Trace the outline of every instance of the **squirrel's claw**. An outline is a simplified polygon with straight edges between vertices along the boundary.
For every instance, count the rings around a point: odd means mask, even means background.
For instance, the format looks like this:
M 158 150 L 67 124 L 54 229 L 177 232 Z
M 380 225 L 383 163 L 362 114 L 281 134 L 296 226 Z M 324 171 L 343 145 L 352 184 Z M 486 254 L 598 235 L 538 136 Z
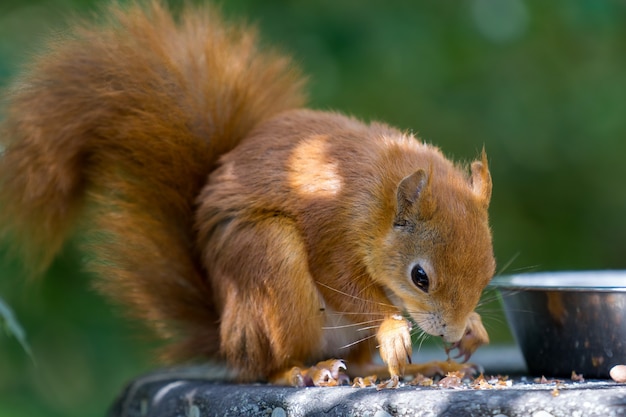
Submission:
M 463 358 L 461 361 L 461 363 L 465 363 L 468 361 L 472 354 L 471 352 L 467 352 L 459 351 L 459 354 L 454 357 L 456 359 Z
M 314 366 L 305 369 L 295 366 L 283 372 L 275 374 L 270 380 L 273 384 L 298 387 L 315 386 L 334 386 L 348 384 L 350 381 L 347 375 L 341 371 L 346 370 L 346 366 L 343 360 L 332 359 L 320 362 Z
M 335 359 L 329 359 L 329 360 L 318 362 L 315 366 L 315 368 L 323 368 L 328 370 L 333 379 L 338 379 L 341 371 L 347 369 L 345 364 L 343 360 Z
M 452 359 L 456 359 L 463 358 L 460 362 L 464 363 L 467 362 L 473 353 L 473 351 L 467 350 L 462 346 L 460 341 L 450 345 L 446 345 L 444 348 L 446 354 L 450 359 L 450 355 L 453 350 L 458 349 L 457 355 L 451 357 Z
M 454 358 L 456 359 L 463 358 L 462 362 L 467 362 L 476 349 L 482 345 L 489 343 L 489 337 L 483 325 L 480 317 L 476 312 L 472 312 L 468 318 L 466 330 L 464 336 L 457 342 L 445 347 L 446 354 L 450 355 L 451 350 L 458 349 L 458 354 Z
M 336 386 L 346 384 L 350 382 L 349 377 L 341 371 L 346 370 L 346 366 L 343 360 L 332 359 L 320 362 L 302 372 L 307 380 L 307 385 L 320 386 Z
M 399 376 L 403 375 L 406 365 L 411 362 L 412 345 L 410 332 L 411 328 L 410 323 L 399 315 L 393 315 L 384 320 L 379 328 L 377 336 L 379 344 L 379 352 L 382 360 L 388 367 L 389 372 L 392 378 L 399 379 Z
M 380 383 L 376 385 L 376 390 L 390 389 L 394 389 L 399 387 L 399 376 L 395 375 L 388 380 Z

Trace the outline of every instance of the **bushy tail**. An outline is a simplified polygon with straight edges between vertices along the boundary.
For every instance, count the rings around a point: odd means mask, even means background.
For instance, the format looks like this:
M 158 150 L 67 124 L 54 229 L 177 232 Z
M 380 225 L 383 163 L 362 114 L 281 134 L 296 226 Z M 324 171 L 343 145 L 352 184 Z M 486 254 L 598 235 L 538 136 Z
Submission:
M 211 307 L 212 299 L 195 256 L 193 224 L 194 200 L 220 155 L 233 148 L 255 125 L 281 111 L 303 105 L 303 81 L 287 59 L 270 51 L 260 51 L 255 34 L 251 29 L 224 23 L 215 9 L 186 8 L 176 18 L 156 0 L 148 4 L 108 7 L 103 22 L 75 24 L 64 39 L 51 42 L 47 51 L 33 61 L 9 93 L 0 132 L 0 235 L 10 243 L 10 249 L 38 272 L 46 269 L 67 238 L 78 229 L 92 260 L 89 266 L 99 274 L 98 287 L 115 299 L 130 306 L 134 315 L 153 324 L 163 337 L 183 337 L 172 352 L 174 356 L 214 353 L 218 343 L 214 333 L 217 319 Z

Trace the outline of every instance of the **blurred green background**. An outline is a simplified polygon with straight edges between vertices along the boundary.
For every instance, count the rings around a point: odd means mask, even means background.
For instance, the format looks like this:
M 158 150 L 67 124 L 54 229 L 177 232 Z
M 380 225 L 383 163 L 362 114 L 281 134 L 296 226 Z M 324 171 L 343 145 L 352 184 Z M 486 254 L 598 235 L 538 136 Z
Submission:
M 259 25 L 266 41 L 292 54 L 310 76 L 311 104 L 315 108 L 336 109 L 367 120 L 377 119 L 417 133 L 455 159 L 470 161 L 486 146 L 495 183 L 491 211 L 496 257 L 507 272 L 548 270 L 626 268 L 626 38 L 626 3 L 622 1 L 586 0 L 481 0 L 445 1 L 231 0 L 221 2 L 230 16 L 245 16 Z M 35 357 L 29 358 L 14 339 L 0 334 L 0 416 L 101 416 L 128 379 L 153 367 L 150 351 L 151 343 L 139 327 L 127 322 L 90 289 L 89 279 L 80 273 L 80 256 L 70 246 L 54 265 L 47 279 L 26 285 L 17 264 L 0 263 L 0 295 L 13 307 L 26 332 Z M 44 38 L 63 30 L 63 22 L 76 13 L 94 12 L 99 2 L 83 0 L 0 0 L 0 88 L 6 85 Z M 501 315 L 489 311 L 485 320 L 495 342 L 511 342 Z

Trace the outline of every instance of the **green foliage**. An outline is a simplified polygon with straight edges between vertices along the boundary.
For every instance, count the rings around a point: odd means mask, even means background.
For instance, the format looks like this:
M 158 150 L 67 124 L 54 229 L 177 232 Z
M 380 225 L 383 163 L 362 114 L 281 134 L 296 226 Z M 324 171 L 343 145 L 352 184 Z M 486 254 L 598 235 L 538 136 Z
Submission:
M 9 305 L 0 297 L 0 327 L 4 328 L 7 335 L 15 338 L 21 346 L 26 354 L 34 360 L 31 349 L 26 339 L 26 334 L 23 328 L 18 321 Z
M 624 249 L 626 241 L 626 116 L 626 3 L 616 0 L 481 0 L 443 1 L 232 0 L 222 3 L 228 14 L 256 22 L 267 43 L 292 53 L 310 76 L 311 103 L 314 107 L 342 111 L 364 119 L 378 119 L 418 133 L 420 137 L 441 147 L 446 154 L 466 162 L 477 156 L 484 145 L 489 156 L 494 184 L 491 212 L 496 256 L 501 266 L 514 259 L 505 271 L 610 268 L 626 268 Z M 0 265 L 0 293 L 14 309 L 28 333 L 37 368 L 15 343 L 0 344 L 0 416 L 100 416 L 128 379 L 151 366 L 146 343 L 134 336 L 138 333 L 88 288 L 90 278 L 80 273 L 80 260 L 70 253 L 60 258 L 44 281 L 18 290 L 17 270 L 7 264 Z M 0 4 L 0 87 L 6 85 L 47 34 L 63 28 L 63 21 L 69 14 L 96 11 L 95 0 L 3 0 Z M 500 316 L 486 316 L 485 324 L 495 341 L 509 338 Z

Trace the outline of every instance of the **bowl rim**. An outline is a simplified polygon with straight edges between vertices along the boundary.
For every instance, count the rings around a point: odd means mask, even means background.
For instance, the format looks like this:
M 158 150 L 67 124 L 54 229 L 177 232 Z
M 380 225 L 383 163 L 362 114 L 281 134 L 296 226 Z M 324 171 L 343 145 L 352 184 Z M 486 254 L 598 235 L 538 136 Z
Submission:
M 587 271 L 566 271 L 544 272 L 503 275 L 494 277 L 488 286 L 490 287 L 502 290 L 529 290 L 572 291 L 617 292 L 626 292 L 626 270 L 589 270 Z

